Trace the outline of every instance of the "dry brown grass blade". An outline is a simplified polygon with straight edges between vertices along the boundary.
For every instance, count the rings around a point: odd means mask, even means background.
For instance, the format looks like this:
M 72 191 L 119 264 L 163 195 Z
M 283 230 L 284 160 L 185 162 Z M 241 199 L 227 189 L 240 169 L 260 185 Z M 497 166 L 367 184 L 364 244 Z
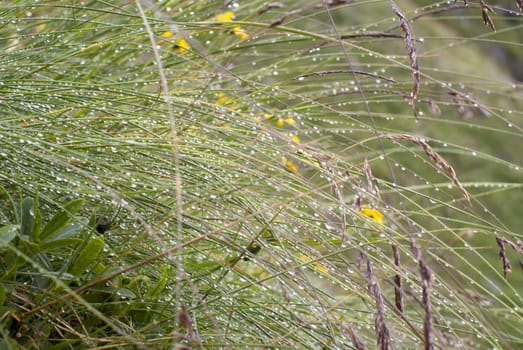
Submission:
M 290 18 L 296 14 L 300 13 L 302 11 L 298 10 L 293 10 L 295 11 L 292 11 L 283 15 L 283 16 L 276 20 L 272 22 L 269 26 L 271 28 L 276 27 L 281 25 Z
M 273 9 L 285 8 L 284 7 L 286 6 L 280 3 L 275 2 L 273 3 L 268 4 L 257 12 L 260 15 L 265 13 Z
M 455 171 L 453 167 L 440 155 L 430 147 L 426 141 L 408 134 L 385 134 L 384 137 L 391 140 L 400 141 L 409 141 L 418 145 L 421 146 L 434 163 L 443 169 L 444 169 L 447 174 L 469 202 L 470 202 L 470 195 L 464 187 L 459 180 Z
M 367 260 L 367 279 L 368 287 L 370 294 L 374 297 L 376 305 L 375 328 L 376 335 L 378 348 L 381 350 L 386 350 L 390 349 L 390 333 L 386 323 L 385 322 L 384 312 L 385 312 L 383 296 L 372 267 L 372 262 L 369 260 Z
M 394 259 L 394 263 L 398 271 L 394 277 L 395 304 L 399 312 L 402 313 L 404 312 L 404 307 L 403 286 L 401 276 L 399 272 L 401 268 L 401 263 L 399 250 L 396 245 L 392 245 L 393 255 Z
M 355 333 L 352 328 L 348 327 L 349 326 L 342 325 L 341 328 L 348 334 L 351 339 L 355 349 L 358 350 L 365 350 L 367 349 L 363 342 L 359 339 Z
M 364 164 L 362 170 L 367 182 L 367 190 L 371 195 L 376 197 L 378 200 L 381 199 L 379 188 L 375 185 L 375 179 L 372 173 L 372 171 L 369 163 L 367 158 L 365 158 Z
M 390 4 L 393 11 L 399 19 L 399 25 L 404 35 L 404 39 L 407 51 L 409 58 L 410 66 L 412 70 L 413 86 L 411 92 L 412 107 L 415 111 L 415 102 L 419 93 L 420 85 L 420 70 L 417 58 L 415 43 L 415 39 L 409 26 L 408 21 L 393 0 L 390 0 Z
M 321 8 L 325 6 L 332 7 L 330 8 L 334 7 L 347 4 L 349 3 L 349 0 L 331 0 L 327 1 L 323 1 L 323 4 L 315 6 L 317 7 L 315 8 Z
M 181 306 L 181 310 L 178 316 L 179 320 L 179 327 L 186 330 L 186 339 L 187 339 L 192 342 L 197 342 L 201 343 L 198 339 L 196 333 L 194 332 L 193 323 L 185 305 L 182 302 Z
M 523 0 L 516 0 L 516 4 L 521 12 L 523 12 Z
M 496 31 L 492 18 L 490 17 L 490 13 L 495 13 L 495 11 L 488 5 L 482 0 L 480 0 L 480 6 L 482 13 L 483 20 L 484 24 L 489 26 L 493 31 Z
M 487 109 L 483 107 L 481 103 L 469 94 L 460 93 L 455 91 L 451 91 L 447 93 L 452 96 L 452 100 L 456 105 L 457 110 L 460 115 L 466 118 L 471 118 L 477 114 L 469 110 L 469 108 L 473 108 L 479 110 L 482 116 L 487 117 L 491 115 Z
M 411 237 L 411 250 L 414 256 L 418 261 L 420 269 L 420 274 L 422 282 L 422 303 L 424 307 L 425 312 L 425 316 L 423 324 L 424 346 L 424 350 L 433 350 L 434 348 L 432 332 L 432 321 L 433 317 L 432 313 L 430 295 L 431 295 L 432 277 L 432 272 L 430 268 L 426 264 L 422 257 L 421 252 L 417 245 L 414 237 Z
M 422 301 L 425 311 L 425 316 L 423 325 L 425 344 L 425 350 L 432 350 L 434 346 L 432 339 L 432 321 L 431 302 L 430 297 L 431 293 L 432 277 L 432 273 L 429 267 L 425 263 L 423 259 L 420 259 L 419 262 L 421 272 L 422 282 Z
M 496 237 L 503 242 L 503 243 L 508 245 L 518 253 L 523 255 L 523 242 L 519 241 L 519 240 L 515 243 L 503 237 Z
M 496 236 L 496 241 L 499 247 L 499 258 L 502 259 L 504 276 L 506 277 L 511 270 L 511 265 L 506 253 L 505 245 L 509 246 L 515 251 L 519 254 L 523 255 L 523 243 L 518 239 L 515 243 L 503 237 Z M 523 270 L 523 265 L 521 265 L 521 259 L 520 264 Z
M 506 255 L 505 243 L 504 242 L 500 237 L 496 237 L 496 241 L 499 247 L 499 257 L 501 260 L 503 264 L 503 269 L 504 277 L 506 278 L 508 273 L 512 270 L 512 268 L 509 260 Z

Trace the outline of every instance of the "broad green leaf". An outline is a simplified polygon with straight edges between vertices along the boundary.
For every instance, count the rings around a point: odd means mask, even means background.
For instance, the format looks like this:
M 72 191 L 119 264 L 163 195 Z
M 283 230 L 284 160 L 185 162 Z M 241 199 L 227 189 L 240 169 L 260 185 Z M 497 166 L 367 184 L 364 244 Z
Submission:
M 107 268 L 106 266 L 99 262 L 93 267 L 92 271 L 95 273 L 99 274 L 105 271 Z
M 0 284 L 0 306 L 4 306 L 3 305 L 5 301 L 5 299 L 6 291 L 4 285 L 1 283 Z
M 170 274 L 170 271 L 168 267 L 163 267 L 162 270 L 162 275 L 161 277 L 156 284 L 154 288 L 148 290 L 147 293 L 147 297 L 153 300 L 157 299 L 165 288 L 168 278 Z
M 21 251 L 25 254 L 32 256 L 38 253 L 39 251 L 39 247 L 36 243 L 22 237 L 21 237 L 18 242 L 18 246 Z
M 31 198 L 26 198 L 22 201 L 21 212 L 20 231 L 23 237 L 28 237 L 30 241 L 35 242 L 35 236 L 33 232 L 34 224 L 34 200 Z
M 11 240 L 13 240 L 16 236 L 16 231 L 19 227 L 19 225 L 8 225 L 0 228 L 0 247 L 4 247 L 8 246 Z
M 49 274 L 54 272 L 53 267 L 49 258 L 45 253 L 40 252 L 35 256 L 35 260 L 37 264 L 41 266 L 46 272 L 44 273 L 40 272 L 35 272 L 32 279 L 32 286 L 33 286 L 39 289 L 44 290 L 48 287 L 51 281 Z
M 39 208 L 39 200 L 38 193 L 35 198 L 33 207 L 34 217 L 33 233 L 35 242 L 40 240 L 40 236 L 42 229 L 42 223 L 43 219 L 42 218 L 42 214 Z
M 41 240 L 45 240 L 52 237 L 62 231 L 67 224 L 72 220 L 72 215 L 76 214 L 79 210 L 83 207 L 84 201 L 83 199 L 76 199 L 64 205 L 64 209 L 55 215 L 44 228 L 40 236 Z
M 39 248 L 41 252 L 68 246 L 76 247 L 78 245 L 82 242 L 82 239 L 78 238 L 64 238 L 62 239 L 57 239 L 49 241 L 44 242 L 40 244 Z
M 67 238 L 71 238 L 76 236 L 80 233 L 83 226 L 80 222 L 74 222 L 72 223 L 70 222 L 63 227 L 53 235 L 44 241 L 46 243 Z
M 81 251 L 78 257 L 75 261 L 70 271 L 73 275 L 77 277 L 86 271 L 91 264 L 96 260 L 102 251 L 104 246 L 104 241 L 103 236 L 97 236 L 92 238 L 91 238 Z
M 115 293 L 121 297 L 130 299 L 134 299 L 137 298 L 137 295 L 131 290 L 127 288 L 121 288 Z
M 97 222 L 97 217 L 96 212 L 93 211 L 90 216 L 88 225 L 90 228 L 94 228 L 96 226 Z

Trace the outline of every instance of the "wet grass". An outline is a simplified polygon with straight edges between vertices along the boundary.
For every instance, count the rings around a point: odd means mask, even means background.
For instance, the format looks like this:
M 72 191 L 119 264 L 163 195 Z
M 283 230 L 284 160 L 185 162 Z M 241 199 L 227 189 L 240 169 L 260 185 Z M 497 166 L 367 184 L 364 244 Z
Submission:
M 0 288 L 0 329 L 3 345 L 23 348 L 62 347 L 211 348 L 382 348 L 519 348 L 523 335 L 516 325 L 521 324 L 521 219 L 517 209 L 522 197 L 522 161 L 516 146 L 521 142 L 523 105 L 516 67 L 503 57 L 519 55 L 522 17 L 513 1 L 486 10 L 497 31 L 483 26 L 486 3 L 396 1 L 304 3 L 229 2 L 141 1 L 114 5 L 100 1 L 19 3 L 4 9 L 0 36 L 2 72 L 0 107 L 0 183 L 2 195 L 0 256 L 4 264 Z M 64 212 L 77 231 L 56 249 L 34 237 L 27 223 L 38 207 L 45 224 L 73 199 L 85 200 L 78 212 Z M 28 198 L 38 198 L 30 211 Z M 102 240 L 103 250 L 94 249 Z

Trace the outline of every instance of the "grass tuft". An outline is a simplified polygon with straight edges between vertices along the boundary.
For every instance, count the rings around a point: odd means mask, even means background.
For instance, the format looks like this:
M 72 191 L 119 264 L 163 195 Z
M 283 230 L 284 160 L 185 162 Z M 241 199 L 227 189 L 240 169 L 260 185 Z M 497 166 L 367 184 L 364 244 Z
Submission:
M 522 169 L 518 146 L 523 134 L 521 55 L 521 3 L 464 2 L 364 1 L 225 1 L 38 1 L 19 0 L 2 9 L 0 51 L 2 79 L 0 85 L 0 346 L 7 348 L 175 348 L 182 349 L 245 348 L 316 349 L 468 348 L 519 349 L 523 341 L 521 303 L 522 274 L 518 268 L 523 252 L 519 204 L 523 200 Z

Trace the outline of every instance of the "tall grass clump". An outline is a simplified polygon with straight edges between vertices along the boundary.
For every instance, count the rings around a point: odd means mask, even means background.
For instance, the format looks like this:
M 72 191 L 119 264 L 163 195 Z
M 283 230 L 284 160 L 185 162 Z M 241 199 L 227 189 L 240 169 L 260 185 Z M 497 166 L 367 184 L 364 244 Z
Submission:
M 523 344 L 522 320 L 522 158 L 518 147 L 523 137 L 522 7 L 521 1 L 281 1 L 27 1 L 3 3 L 0 22 L 0 207 L 0 329 L 2 349 L 36 348 L 315 349 L 465 349 L 519 349 Z

